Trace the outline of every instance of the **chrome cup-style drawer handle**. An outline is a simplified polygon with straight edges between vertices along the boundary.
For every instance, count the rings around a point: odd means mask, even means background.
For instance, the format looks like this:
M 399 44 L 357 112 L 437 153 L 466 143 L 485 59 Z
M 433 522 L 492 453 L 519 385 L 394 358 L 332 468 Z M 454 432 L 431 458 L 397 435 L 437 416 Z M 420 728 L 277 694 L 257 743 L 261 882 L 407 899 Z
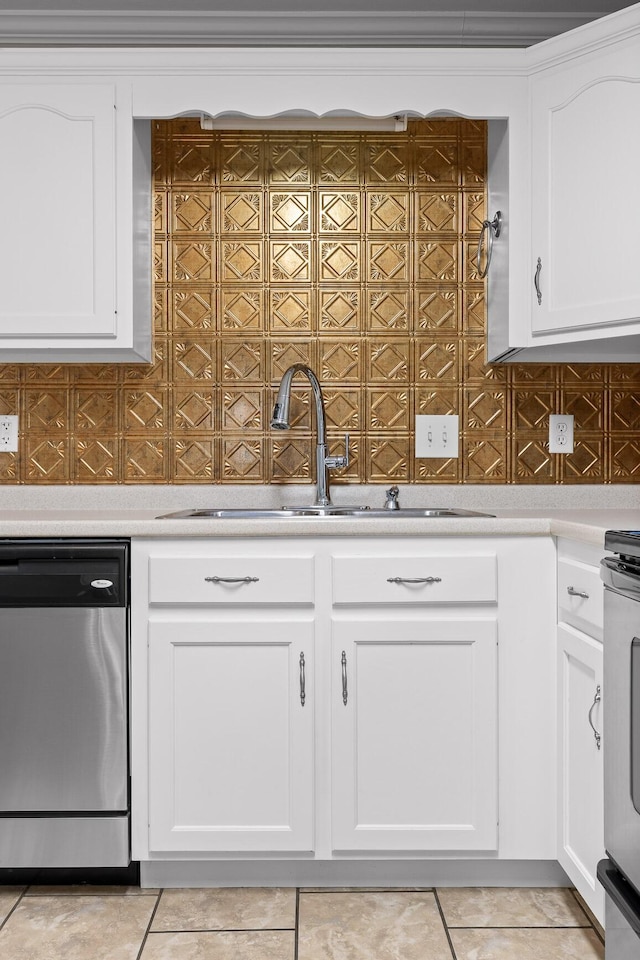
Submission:
M 597 704 L 601 703 L 601 689 L 600 685 L 597 685 L 595 695 L 588 714 L 588 722 L 593 732 L 596 745 L 599 751 L 601 748 L 601 735 L 593 724 L 592 718 L 592 714 Z
M 387 578 L 387 582 L 391 583 L 402 584 L 438 583 L 442 581 L 440 577 L 412 578 L 393 577 L 391 578 Z
M 577 590 L 572 586 L 567 586 L 567 593 L 572 596 L 580 597 L 584 599 L 589 599 L 589 595 L 586 591 Z
M 204 577 L 205 582 L 218 583 L 254 583 L 259 582 L 259 578 L 255 577 L 225 577 L 213 576 L 213 577 Z

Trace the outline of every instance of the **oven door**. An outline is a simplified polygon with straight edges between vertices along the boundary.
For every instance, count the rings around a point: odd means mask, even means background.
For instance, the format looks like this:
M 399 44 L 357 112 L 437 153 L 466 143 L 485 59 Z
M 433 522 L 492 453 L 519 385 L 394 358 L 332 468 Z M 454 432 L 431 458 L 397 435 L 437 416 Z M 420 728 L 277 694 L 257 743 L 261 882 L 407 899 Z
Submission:
M 627 571 L 623 562 L 613 558 L 606 558 L 602 563 L 602 577 L 605 583 L 604 614 L 605 619 L 603 688 L 606 692 L 606 706 L 604 718 L 605 846 L 610 858 L 634 886 L 640 892 L 640 579 Z

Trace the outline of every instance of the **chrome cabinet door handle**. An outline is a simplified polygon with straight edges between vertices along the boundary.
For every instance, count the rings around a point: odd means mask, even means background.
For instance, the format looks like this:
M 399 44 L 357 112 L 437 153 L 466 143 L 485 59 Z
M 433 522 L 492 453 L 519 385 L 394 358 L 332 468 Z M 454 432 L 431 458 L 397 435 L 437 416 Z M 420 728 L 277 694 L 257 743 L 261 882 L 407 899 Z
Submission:
M 305 657 L 303 652 L 300 652 L 299 665 L 300 699 L 301 705 L 304 707 L 306 700 L 306 685 L 305 662 Z
M 542 269 L 542 262 L 540 256 L 537 261 L 536 271 L 534 278 L 534 284 L 537 296 L 538 305 L 541 305 L 542 301 L 542 293 L 540 283 L 540 276 Z
M 588 722 L 593 732 L 596 745 L 598 750 L 601 750 L 601 735 L 593 724 L 592 718 L 592 714 L 597 704 L 599 704 L 601 700 L 601 689 L 600 685 L 597 685 L 595 695 L 588 714 Z
M 387 578 L 387 582 L 399 584 L 405 583 L 409 584 L 428 583 L 437 583 L 441 582 L 441 577 L 434 577 L 430 576 L 425 578 L 407 578 L 397 577 Z
M 589 595 L 586 591 L 577 590 L 572 586 L 567 586 L 567 593 L 571 596 L 575 596 L 580 597 L 584 599 L 589 599 Z
M 220 583 L 252 583 L 259 582 L 259 577 L 225 577 L 213 576 L 213 577 L 204 577 L 205 582 Z
M 476 264 L 479 278 L 484 279 L 488 274 L 492 256 L 494 240 L 500 236 L 503 220 L 501 211 L 497 211 L 492 221 L 484 220 L 481 228 L 476 255 Z M 486 245 L 486 261 L 484 267 L 481 266 L 481 261 L 482 251 L 485 244 L 485 237 L 487 238 Z
M 346 707 L 348 700 L 347 675 L 347 660 L 346 653 L 343 649 L 341 658 L 342 678 L 342 697 L 343 703 Z

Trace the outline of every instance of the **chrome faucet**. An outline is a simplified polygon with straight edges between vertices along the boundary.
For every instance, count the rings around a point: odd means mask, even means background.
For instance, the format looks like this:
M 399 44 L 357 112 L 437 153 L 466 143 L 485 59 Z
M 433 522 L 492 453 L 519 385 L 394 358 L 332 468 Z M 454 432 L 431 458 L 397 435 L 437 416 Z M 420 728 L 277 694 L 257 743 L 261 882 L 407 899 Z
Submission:
M 317 377 L 311 368 L 303 364 L 293 364 L 283 374 L 271 421 L 271 428 L 284 430 L 289 429 L 289 411 L 292 380 L 297 373 L 302 373 L 309 379 L 315 403 L 317 436 L 316 441 L 316 498 L 314 506 L 322 507 L 331 505 L 329 485 L 329 469 L 342 468 L 349 466 L 349 435 L 345 434 L 345 456 L 329 456 L 326 438 L 326 418 L 322 390 Z

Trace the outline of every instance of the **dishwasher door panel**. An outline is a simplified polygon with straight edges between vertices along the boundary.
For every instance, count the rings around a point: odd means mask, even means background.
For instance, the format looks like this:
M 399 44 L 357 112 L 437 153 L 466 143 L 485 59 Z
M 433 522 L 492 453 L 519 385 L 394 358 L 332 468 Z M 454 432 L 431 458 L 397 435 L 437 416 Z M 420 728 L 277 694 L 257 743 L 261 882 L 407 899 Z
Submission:
M 126 811 L 128 804 L 127 761 L 127 610 L 121 607 L 4 608 L 0 610 L 0 813 L 32 813 Z

